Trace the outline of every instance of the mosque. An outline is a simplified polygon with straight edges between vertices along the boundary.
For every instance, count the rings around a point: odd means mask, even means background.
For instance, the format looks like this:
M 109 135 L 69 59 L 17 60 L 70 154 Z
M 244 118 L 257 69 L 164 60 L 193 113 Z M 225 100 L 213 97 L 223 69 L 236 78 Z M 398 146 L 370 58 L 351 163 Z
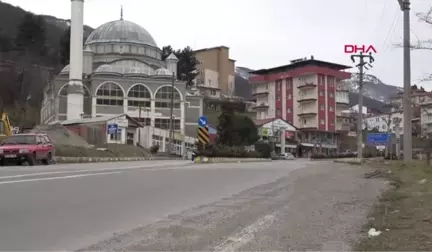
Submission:
M 155 40 L 147 30 L 135 23 L 123 19 L 123 10 L 119 20 L 111 21 L 100 26 L 91 33 L 83 45 L 78 41 L 82 41 L 82 24 L 83 0 L 72 0 L 71 41 L 71 64 L 66 66 L 44 90 L 44 99 L 41 111 L 41 123 L 46 124 L 58 122 L 69 122 L 73 120 L 121 115 L 125 114 L 134 119 L 154 128 L 161 129 L 169 129 L 171 93 L 174 97 L 173 122 L 174 132 L 183 135 L 195 137 L 197 120 L 202 113 L 203 103 L 202 97 L 188 92 L 185 82 L 176 79 L 178 59 L 173 53 L 163 61 L 161 57 L 162 53 Z

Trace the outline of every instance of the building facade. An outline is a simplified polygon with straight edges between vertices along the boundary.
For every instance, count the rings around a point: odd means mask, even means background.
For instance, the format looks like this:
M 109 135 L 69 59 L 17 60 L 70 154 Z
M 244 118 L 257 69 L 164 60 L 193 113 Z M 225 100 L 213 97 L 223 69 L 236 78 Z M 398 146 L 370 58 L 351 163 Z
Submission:
M 299 137 L 304 146 L 315 147 L 318 145 L 326 149 L 331 149 L 335 150 L 337 147 L 337 137 L 338 133 L 344 130 L 344 123 L 345 116 L 341 113 L 348 108 L 349 102 L 348 91 L 343 88 L 341 81 L 350 78 L 351 74 L 343 71 L 351 67 L 332 63 L 315 60 L 313 56 L 309 59 L 306 58 L 292 61 L 290 64 L 269 69 L 265 69 L 251 72 L 250 81 L 252 85 L 253 95 L 256 99 L 256 117 L 261 120 L 271 118 L 281 118 L 294 125 L 302 133 Z
M 196 122 L 202 113 L 203 101 L 201 96 L 189 93 L 184 82 L 175 79 L 178 59 L 172 54 L 165 61 L 161 61 L 161 50 L 151 35 L 142 27 L 132 22 L 122 19 L 103 24 L 93 31 L 84 44 L 82 68 L 82 101 L 76 101 L 70 98 L 70 77 L 73 62 L 71 58 L 71 66 L 67 65 L 44 90 L 44 99 L 41 111 L 41 123 L 48 123 L 59 122 L 79 118 L 88 118 L 112 116 L 125 114 L 146 125 L 165 130 L 169 129 L 171 100 L 173 96 L 173 126 L 175 134 L 192 136 L 196 136 Z
M 229 58 L 229 48 L 225 46 L 218 46 L 220 47 L 207 48 L 194 51 L 195 52 L 195 56 L 200 63 L 197 65 L 198 75 L 196 79 L 196 86 L 200 91 L 204 95 L 216 98 L 220 97 L 221 94 L 227 96 L 233 96 L 235 84 L 235 60 Z

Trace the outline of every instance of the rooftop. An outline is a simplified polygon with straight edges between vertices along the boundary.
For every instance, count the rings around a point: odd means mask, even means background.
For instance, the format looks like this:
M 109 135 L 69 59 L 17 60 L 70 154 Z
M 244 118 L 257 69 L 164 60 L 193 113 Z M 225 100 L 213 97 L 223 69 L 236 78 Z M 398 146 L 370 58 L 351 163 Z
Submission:
M 275 67 L 274 68 L 262 69 L 250 72 L 250 74 L 260 75 L 265 74 L 284 72 L 288 70 L 291 70 L 297 68 L 311 65 L 325 67 L 330 68 L 336 70 L 343 70 L 351 68 L 351 66 L 348 66 L 329 62 L 317 60 L 313 58 L 313 55 L 310 59 L 298 60 L 293 61 L 289 64 Z

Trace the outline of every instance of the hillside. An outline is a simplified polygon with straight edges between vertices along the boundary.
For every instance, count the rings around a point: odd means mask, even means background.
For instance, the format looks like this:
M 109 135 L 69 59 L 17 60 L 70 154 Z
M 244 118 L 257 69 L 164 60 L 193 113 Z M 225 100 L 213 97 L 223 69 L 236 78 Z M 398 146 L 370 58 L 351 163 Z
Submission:
M 382 102 L 388 102 L 390 97 L 395 95 L 402 90 L 402 88 L 390 85 L 383 83 L 380 79 L 373 75 L 367 74 L 364 77 L 364 96 Z M 351 79 L 345 81 L 347 88 L 353 93 L 358 93 L 358 82 L 359 74 L 353 73 Z
M 0 1 L 0 36 L 2 40 L 13 40 L 16 35 L 17 26 L 18 26 L 25 15 L 28 12 L 19 7 L 8 4 Z M 64 32 L 68 27 L 68 20 L 61 19 L 51 16 L 41 15 L 44 19 L 46 23 L 46 43 L 48 47 L 52 50 L 59 50 L 59 40 Z M 86 26 L 84 28 L 84 37 L 86 37 L 90 34 L 93 28 Z

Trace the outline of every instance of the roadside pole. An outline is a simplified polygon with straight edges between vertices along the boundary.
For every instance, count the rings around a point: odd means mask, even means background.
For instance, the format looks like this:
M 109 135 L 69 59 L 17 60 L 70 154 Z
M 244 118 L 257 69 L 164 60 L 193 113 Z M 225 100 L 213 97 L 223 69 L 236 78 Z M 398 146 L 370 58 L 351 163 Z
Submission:
M 368 69 L 368 66 L 372 68 L 371 63 L 373 63 L 374 59 L 371 53 L 368 54 L 370 55 L 363 54 L 361 51 L 360 54 L 352 55 L 351 54 L 351 59 L 355 64 L 356 58 L 358 58 L 360 62 L 356 66 L 359 70 L 359 97 L 358 108 L 357 131 L 357 150 L 358 158 L 362 159 L 363 157 L 363 133 L 362 135 L 363 127 L 363 87 L 364 69 Z M 365 58 L 369 59 L 369 63 L 365 61 Z
M 403 79 L 404 83 L 403 107 L 403 145 L 404 161 L 407 162 L 412 161 L 412 124 L 411 97 L 411 72 L 410 41 L 410 0 L 398 0 L 400 7 L 403 12 L 403 63 L 404 61 L 403 69 L 404 75 Z

